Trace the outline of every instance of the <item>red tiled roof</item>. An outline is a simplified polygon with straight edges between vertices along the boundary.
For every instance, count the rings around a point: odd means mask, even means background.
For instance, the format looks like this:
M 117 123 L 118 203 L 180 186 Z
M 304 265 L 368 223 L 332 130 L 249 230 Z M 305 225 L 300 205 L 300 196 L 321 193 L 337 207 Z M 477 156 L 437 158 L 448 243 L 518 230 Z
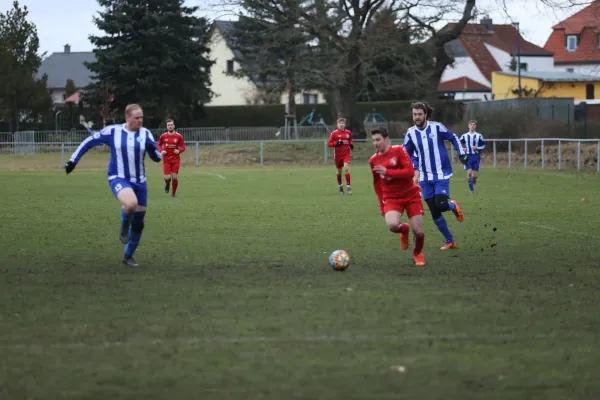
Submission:
M 512 55 L 516 55 L 519 44 L 521 55 L 542 56 L 551 57 L 553 53 L 525 40 L 521 35 L 520 40 L 520 45 L 518 42 L 519 34 L 515 26 L 511 25 L 493 25 L 493 31 L 488 30 L 485 24 L 467 24 L 459 40 L 468 55 L 474 62 L 485 78 L 491 81 L 491 75 L 493 71 L 499 71 L 503 69 L 497 62 L 487 48 L 485 44 L 495 47 Z M 446 30 L 451 28 L 456 24 L 452 23 L 447 25 Z
M 581 10 L 565 20 L 553 26 L 553 31 L 543 48 L 555 53 L 554 60 L 556 64 L 600 63 L 600 52 L 598 49 L 598 35 L 600 32 L 600 1 L 596 0 L 587 7 Z M 566 35 L 579 35 L 578 46 L 575 52 L 566 52 Z
M 472 91 L 483 92 L 490 92 L 491 88 L 473 80 L 469 78 L 465 77 L 459 78 L 443 82 L 438 85 L 438 91 L 443 92 L 456 92 L 467 91 L 474 92 Z
M 75 92 L 74 94 L 65 99 L 65 102 L 78 102 L 80 101 L 80 97 L 79 92 Z

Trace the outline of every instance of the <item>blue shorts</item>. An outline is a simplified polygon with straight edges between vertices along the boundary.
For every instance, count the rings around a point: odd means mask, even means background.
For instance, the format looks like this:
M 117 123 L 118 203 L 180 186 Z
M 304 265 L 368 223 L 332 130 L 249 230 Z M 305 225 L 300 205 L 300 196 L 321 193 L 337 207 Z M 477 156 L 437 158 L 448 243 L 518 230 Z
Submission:
M 467 156 L 467 161 L 464 167 L 465 171 L 470 169 L 474 171 L 479 171 L 481 156 L 480 154 L 471 154 Z
M 440 180 L 432 182 L 422 181 L 420 183 L 422 190 L 423 199 L 426 200 L 435 197 L 435 195 L 442 194 L 450 198 L 450 192 L 449 190 L 450 182 L 449 178 L 444 180 Z
M 138 183 L 132 183 L 124 179 L 120 178 L 116 178 L 108 181 L 114 196 L 117 197 L 118 193 L 124 188 L 128 188 L 132 189 L 137 197 L 138 203 L 139 206 L 146 207 L 147 205 L 147 183 L 136 184 Z

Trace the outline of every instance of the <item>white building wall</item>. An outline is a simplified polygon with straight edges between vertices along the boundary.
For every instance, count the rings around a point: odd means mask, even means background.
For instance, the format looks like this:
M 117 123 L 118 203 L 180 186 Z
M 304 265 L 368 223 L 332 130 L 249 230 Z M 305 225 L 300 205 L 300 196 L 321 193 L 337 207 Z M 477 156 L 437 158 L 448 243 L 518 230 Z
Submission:
M 468 77 L 472 80 L 482 84 L 491 88 L 491 82 L 486 79 L 474 62 L 470 57 L 457 57 L 455 60 L 454 65 L 447 67 L 444 71 L 440 80 L 440 82 L 445 82 L 464 77 Z
M 540 71 L 554 71 L 554 61 L 553 57 L 520 56 L 520 60 L 521 64 L 527 64 L 527 72 Z M 487 49 L 502 69 L 504 71 L 509 71 L 512 56 L 507 52 L 485 43 Z
M 580 74 L 593 76 L 600 77 L 600 64 L 574 64 L 572 65 L 555 65 L 555 70 L 566 71 L 572 72 Z

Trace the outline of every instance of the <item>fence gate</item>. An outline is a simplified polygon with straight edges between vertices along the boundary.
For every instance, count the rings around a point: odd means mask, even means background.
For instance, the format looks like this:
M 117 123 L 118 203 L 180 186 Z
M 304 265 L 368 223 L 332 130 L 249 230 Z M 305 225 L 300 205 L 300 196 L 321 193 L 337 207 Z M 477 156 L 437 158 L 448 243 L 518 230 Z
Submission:
M 22 131 L 20 132 L 14 132 L 14 150 L 15 154 L 19 154 L 23 155 L 28 154 L 35 154 L 35 131 Z

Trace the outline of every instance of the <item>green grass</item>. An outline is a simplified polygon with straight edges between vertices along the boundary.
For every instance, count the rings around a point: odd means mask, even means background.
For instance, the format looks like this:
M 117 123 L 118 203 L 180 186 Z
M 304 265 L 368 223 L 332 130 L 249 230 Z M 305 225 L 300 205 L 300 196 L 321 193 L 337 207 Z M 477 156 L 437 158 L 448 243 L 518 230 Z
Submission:
M 91 156 L 69 176 L 60 171 L 7 171 L 28 159 L 4 158 L 5 172 L 0 173 L 2 221 L 0 228 L 0 399 L 329 399 L 592 399 L 600 396 L 596 371 L 600 357 L 597 283 L 600 278 L 597 244 L 600 177 L 592 174 L 483 169 L 478 186 L 479 196 L 469 197 L 462 170 L 453 178 L 452 193 L 466 213 L 462 224 L 447 216 L 460 248 L 441 253 L 442 237 L 426 214 L 426 268 L 414 268 L 411 254 L 400 250 L 397 236 L 387 231 L 379 213 L 368 169 L 356 162 L 353 167 L 353 197 L 337 194 L 333 167 L 183 168 L 178 199 L 165 195 L 159 165 L 149 165 L 149 206 L 144 234 L 136 256 L 141 266 L 132 270 L 120 264 L 122 246 L 118 240 L 119 207 L 109 190 L 104 171 L 105 163 Z M 356 261 L 345 273 L 332 271 L 327 265 L 328 254 L 339 247 L 348 251 Z

